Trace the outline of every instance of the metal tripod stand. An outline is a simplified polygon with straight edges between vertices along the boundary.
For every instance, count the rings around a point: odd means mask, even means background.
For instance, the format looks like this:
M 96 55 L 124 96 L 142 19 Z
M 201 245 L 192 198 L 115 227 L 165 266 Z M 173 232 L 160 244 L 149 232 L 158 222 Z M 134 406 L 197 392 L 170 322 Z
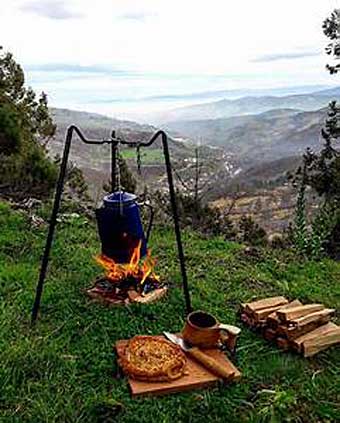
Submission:
M 83 143 L 96 145 L 111 144 L 111 183 L 112 192 L 115 191 L 117 151 L 118 144 L 127 145 L 131 147 L 150 147 L 159 137 L 162 143 L 169 188 L 170 200 L 172 211 L 181 273 L 184 298 L 186 306 L 186 310 L 188 313 L 192 311 L 191 302 L 185 264 L 185 260 L 181 238 L 177 205 L 172 172 L 168 142 L 167 136 L 165 132 L 161 130 L 157 132 L 146 142 L 134 142 L 126 141 L 117 137 L 113 130 L 110 139 L 96 140 L 92 140 L 85 137 L 77 126 L 71 125 L 67 130 L 64 148 L 55 195 L 54 202 L 47 235 L 45 247 L 42 259 L 39 277 L 36 289 L 36 293 L 31 316 L 31 321 L 33 325 L 37 319 L 47 271 L 50 253 L 53 241 L 54 234 L 66 175 L 68 161 L 73 134 L 76 133 Z

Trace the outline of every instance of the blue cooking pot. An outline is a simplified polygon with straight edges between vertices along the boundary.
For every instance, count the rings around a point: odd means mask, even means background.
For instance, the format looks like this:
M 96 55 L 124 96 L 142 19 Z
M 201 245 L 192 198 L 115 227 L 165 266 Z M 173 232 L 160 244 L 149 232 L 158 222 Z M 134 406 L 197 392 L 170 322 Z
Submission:
M 144 232 L 140 214 L 140 205 L 146 205 L 137 203 L 137 196 L 131 193 L 118 191 L 104 197 L 102 207 L 96 210 L 96 215 L 99 234 L 102 246 L 102 253 L 108 257 L 119 263 L 129 263 L 133 252 L 141 240 L 141 257 L 145 256 L 147 251 L 147 240 Z M 153 213 L 151 213 L 149 225 L 147 233 L 149 234 L 151 228 Z

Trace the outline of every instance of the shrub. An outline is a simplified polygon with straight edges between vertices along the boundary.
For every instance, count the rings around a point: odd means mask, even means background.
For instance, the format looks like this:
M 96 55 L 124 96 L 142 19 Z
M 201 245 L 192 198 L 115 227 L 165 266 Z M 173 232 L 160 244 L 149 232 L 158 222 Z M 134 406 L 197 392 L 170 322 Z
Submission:
M 252 245 L 257 246 L 261 246 L 266 245 L 267 241 L 267 235 L 265 230 L 253 220 L 253 218 L 249 216 L 242 216 L 242 217 L 239 223 L 239 237 L 242 242 Z

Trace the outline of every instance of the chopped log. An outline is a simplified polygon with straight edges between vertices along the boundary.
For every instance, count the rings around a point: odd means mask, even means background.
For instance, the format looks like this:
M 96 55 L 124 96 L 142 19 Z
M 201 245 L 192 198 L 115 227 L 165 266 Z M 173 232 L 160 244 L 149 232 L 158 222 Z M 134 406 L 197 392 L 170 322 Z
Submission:
M 246 313 L 242 313 L 241 316 L 241 321 L 247 324 L 249 324 L 249 317 Z
M 244 306 L 244 311 L 248 314 L 252 314 L 256 311 L 258 311 L 264 309 L 281 305 L 284 305 L 288 303 L 288 301 L 285 297 L 281 296 L 277 296 L 279 297 L 272 297 L 247 303 Z
M 297 299 L 294 300 L 285 305 L 280 308 L 280 310 L 284 310 L 283 311 L 290 309 L 294 307 L 302 306 L 303 304 Z
M 290 344 L 288 340 L 284 338 L 280 337 L 279 336 L 276 340 L 277 346 L 281 349 L 285 351 L 289 350 Z
M 168 289 L 165 285 L 165 287 L 159 288 L 156 289 L 143 296 L 141 295 L 133 300 L 136 303 L 142 303 L 147 304 L 152 303 L 162 298 L 167 294 Z
M 335 313 L 335 309 L 324 309 L 307 315 L 306 316 L 291 320 L 290 323 L 295 326 L 300 327 L 302 327 L 310 323 L 319 321 L 320 320 L 324 318 L 329 318 Z
M 276 331 L 270 328 L 266 328 L 268 329 L 265 329 L 264 334 L 264 338 L 269 341 L 272 341 L 276 339 L 277 335 Z
M 337 325 L 332 322 L 328 322 L 328 323 L 322 326 L 321 326 L 314 330 L 305 334 L 298 338 L 292 341 L 292 344 L 294 348 L 295 349 L 299 352 L 303 352 L 303 345 L 306 341 L 309 347 L 329 333 L 333 333 L 333 331 L 337 331 L 340 329 Z M 309 343 L 307 342 L 312 341 Z
M 256 326 L 256 324 L 253 318 L 245 313 L 244 312 L 241 316 L 241 320 L 247 325 L 252 328 Z
M 136 298 L 140 297 L 140 294 L 135 290 L 129 290 L 128 293 L 128 299 L 132 302 L 136 300 Z
M 301 336 L 308 333 L 325 324 L 329 321 L 329 317 L 325 317 L 315 322 L 312 322 L 301 327 L 289 326 L 291 327 L 289 327 L 285 325 L 279 325 L 276 330 L 278 334 L 285 337 L 289 340 L 291 341 L 296 339 Z
M 272 329 L 276 329 L 279 323 L 278 317 L 276 312 L 272 312 L 267 318 L 267 323 L 268 327 Z
M 281 306 L 282 305 L 278 305 L 273 307 L 267 308 L 257 311 L 254 312 L 253 315 L 256 322 L 265 321 L 269 315 L 276 311 L 280 310 Z
M 287 310 L 281 310 L 277 311 L 277 315 L 281 323 L 282 322 L 287 323 L 293 320 L 307 315 L 324 309 L 324 305 L 320 304 L 306 304 L 308 305 L 299 306 L 291 308 Z
M 267 322 L 268 326 L 274 329 L 275 329 L 278 327 L 279 323 L 279 319 L 276 312 L 274 312 L 267 316 Z M 281 307 L 280 310 L 286 310 L 291 308 L 293 307 L 300 306 L 303 304 L 297 299 Z
M 332 326 L 334 327 L 327 329 L 329 330 L 324 329 L 325 333 L 321 335 L 319 334 L 315 336 L 304 341 L 302 345 L 302 350 L 304 357 L 310 357 L 323 350 L 327 348 L 340 342 L 340 327 L 336 325 Z

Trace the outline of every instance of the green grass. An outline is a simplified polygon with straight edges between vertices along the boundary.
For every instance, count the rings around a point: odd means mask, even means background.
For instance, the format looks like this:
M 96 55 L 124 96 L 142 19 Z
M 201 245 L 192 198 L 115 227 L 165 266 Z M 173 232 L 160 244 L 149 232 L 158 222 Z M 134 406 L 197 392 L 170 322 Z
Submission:
M 125 379 L 115 378 L 117 366 L 112 347 L 116 340 L 139 334 L 160 334 L 163 330 L 178 331 L 183 326 L 184 311 L 174 237 L 170 229 L 156 228 L 151 241 L 153 252 L 158 258 L 158 270 L 163 279 L 172 284 L 168 299 L 153 305 L 110 309 L 89 302 L 82 291 L 100 271 L 92 259 L 99 247 L 94 225 L 81 219 L 59 224 L 42 302 L 40 321 L 34 329 L 30 329 L 29 320 L 46 228 L 33 229 L 24 213 L 13 212 L 6 204 L 0 205 L 0 422 L 59 422 L 183 422 L 340 422 L 340 348 L 332 348 L 308 360 L 289 353 L 283 353 L 244 327 L 240 338 L 236 364 L 242 370 L 243 378 L 238 384 L 156 398 L 131 399 Z M 237 315 L 239 302 L 278 293 L 306 301 L 316 301 L 340 309 L 340 264 L 329 260 L 318 262 L 304 262 L 296 260 L 292 253 L 263 251 L 261 259 L 249 259 L 243 254 L 241 246 L 224 242 L 221 238 L 205 239 L 187 231 L 184 238 L 189 278 L 194 307 L 212 312 L 222 321 L 240 325 Z
M 140 153 L 141 154 L 141 158 L 142 164 L 152 164 L 163 163 L 164 159 L 163 153 L 162 149 L 142 149 Z M 121 151 L 121 153 L 124 159 L 128 159 L 136 162 L 136 150 L 134 149 L 125 149 Z

